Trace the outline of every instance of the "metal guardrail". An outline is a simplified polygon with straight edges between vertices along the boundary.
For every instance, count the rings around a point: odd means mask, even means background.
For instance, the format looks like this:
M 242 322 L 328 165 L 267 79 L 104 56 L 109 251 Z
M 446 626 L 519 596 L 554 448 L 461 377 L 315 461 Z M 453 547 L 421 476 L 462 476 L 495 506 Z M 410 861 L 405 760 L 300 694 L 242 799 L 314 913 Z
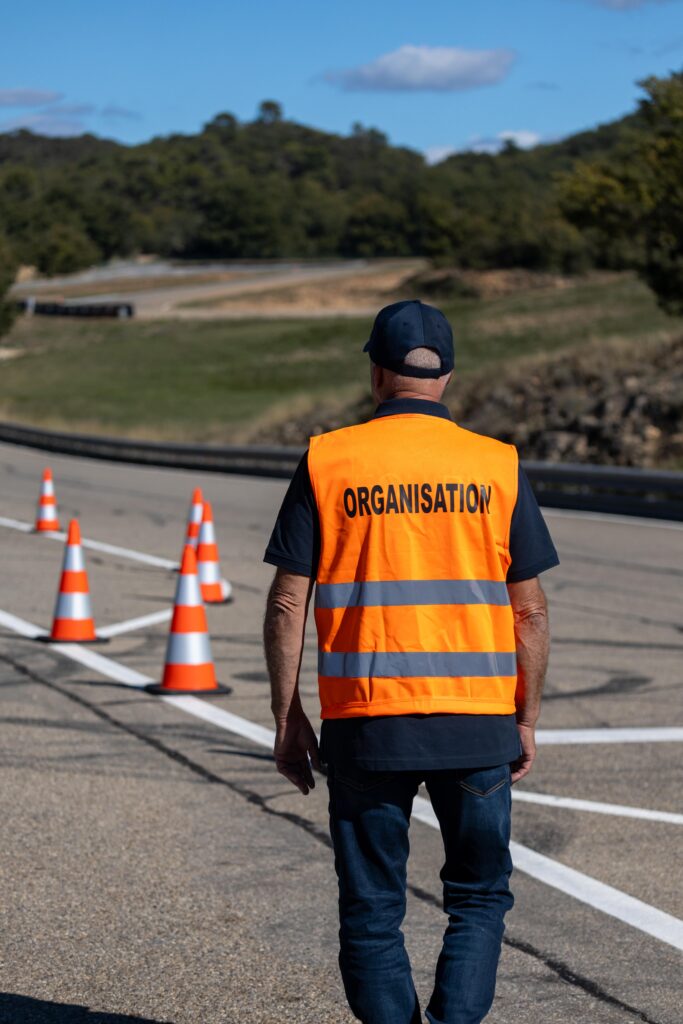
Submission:
M 56 453 L 145 465 L 287 479 L 291 477 L 303 452 L 304 447 L 244 446 L 214 446 L 144 441 L 57 432 L 0 422 L 0 441 L 22 445 Z M 683 473 L 617 467 L 524 461 L 523 466 L 541 504 L 550 507 L 643 516 L 683 521 Z
M 58 432 L 0 422 L 0 441 L 17 444 L 57 453 L 91 458 L 161 467 L 284 478 L 290 478 L 305 449 L 299 448 L 256 446 L 237 447 L 157 442 Z
M 32 298 L 17 300 L 16 305 L 20 311 L 32 315 L 101 318 L 109 318 L 128 319 L 133 317 L 135 310 L 133 304 L 124 302 L 111 302 L 105 303 L 97 302 L 75 303 L 68 303 L 52 301 L 37 301 Z

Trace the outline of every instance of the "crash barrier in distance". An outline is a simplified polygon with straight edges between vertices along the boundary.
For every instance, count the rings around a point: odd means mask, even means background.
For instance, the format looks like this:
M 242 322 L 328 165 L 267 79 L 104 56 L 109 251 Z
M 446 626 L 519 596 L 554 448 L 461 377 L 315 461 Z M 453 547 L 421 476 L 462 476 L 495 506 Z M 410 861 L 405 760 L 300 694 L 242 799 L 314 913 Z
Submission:
M 32 315 L 103 318 L 112 318 L 127 319 L 134 316 L 135 309 L 132 303 L 80 303 L 39 302 L 31 299 L 17 300 L 17 308 L 22 312 Z
M 304 451 L 301 447 L 244 446 L 217 446 L 156 442 L 57 432 L 0 422 L 0 441 L 22 445 L 56 453 L 160 467 L 290 479 Z M 683 521 L 683 473 L 678 472 L 604 466 L 522 461 L 540 504 L 549 507 L 633 515 Z

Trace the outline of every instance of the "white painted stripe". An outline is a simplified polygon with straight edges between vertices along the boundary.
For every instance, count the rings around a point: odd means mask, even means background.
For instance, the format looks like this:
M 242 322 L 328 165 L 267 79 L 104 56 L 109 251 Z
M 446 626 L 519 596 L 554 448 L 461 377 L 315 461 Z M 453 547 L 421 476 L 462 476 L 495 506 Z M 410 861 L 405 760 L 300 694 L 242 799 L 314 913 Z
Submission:
M 161 568 L 173 570 L 178 568 L 178 561 L 167 559 L 151 555 L 131 549 L 93 540 L 83 538 L 81 542 L 82 546 L 89 549 L 126 558 L 135 561 Z M 33 532 L 33 524 L 31 524 L 5 517 L 0 517 L 0 526 L 28 533 Z M 66 540 L 66 533 L 62 531 L 46 531 L 45 536 L 53 539 L 62 541 Z
M 126 620 L 106 626 L 98 630 L 98 636 L 105 638 L 109 638 L 124 634 L 138 629 L 168 621 L 172 618 L 173 608 L 167 608 L 146 615 Z
M 51 649 L 96 672 L 115 681 L 134 687 L 143 687 L 154 680 L 136 671 L 112 660 L 90 649 L 75 644 L 64 643 L 56 645 L 47 644 Z
M 276 734 L 270 729 L 249 721 L 212 704 L 191 696 L 165 696 L 161 698 L 167 703 L 171 704 L 197 717 L 243 737 L 272 750 Z
M 165 569 L 174 570 L 178 568 L 178 561 L 151 555 L 131 549 L 126 548 L 102 542 L 86 539 L 82 539 L 82 546 L 93 550 L 126 558 L 135 561 Z
M 6 611 L 0 610 L 0 624 L 22 636 L 33 639 L 39 636 L 46 635 L 48 631 L 26 621 Z
M 683 921 L 587 875 L 513 841 L 510 845 L 514 868 L 600 911 L 644 932 L 677 949 L 683 950 Z M 439 823 L 430 802 L 421 797 L 415 797 L 412 817 L 433 828 L 439 830 Z
M 683 950 L 683 921 L 587 875 L 513 841 L 510 845 L 513 862 L 517 869 L 546 884 L 679 950 Z
M 7 517 L 0 516 L 0 526 L 20 531 L 26 533 L 32 533 L 34 528 L 33 525 L 22 521 L 18 521 Z
M 683 742 L 683 727 L 634 727 L 632 728 L 599 728 L 556 730 L 537 730 L 536 735 L 536 745 L 604 744 L 610 744 L 654 742 Z
M 675 521 L 643 517 L 623 515 L 611 513 L 587 512 L 552 508 L 541 505 L 542 511 L 544 516 L 564 518 L 578 518 L 585 521 L 591 521 L 674 530 L 683 530 L 683 523 Z
M 674 824 L 683 824 L 683 814 L 671 812 L 587 800 L 532 792 L 513 787 L 512 796 L 515 801 L 567 809 Z
M 621 891 L 513 841 L 511 850 L 516 869 L 675 948 L 683 950 L 683 921 L 653 907 Z M 164 695 L 161 699 L 185 712 L 272 749 L 274 732 L 194 697 Z M 138 687 L 151 682 L 149 678 L 95 652 L 69 644 L 53 646 L 58 652 L 119 682 Z M 438 830 L 438 822 L 430 803 L 421 797 L 415 797 L 412 817 Z M 39 628 L 8 613 L 0 611 L 0 622 L 25 636 L 35 636 Z

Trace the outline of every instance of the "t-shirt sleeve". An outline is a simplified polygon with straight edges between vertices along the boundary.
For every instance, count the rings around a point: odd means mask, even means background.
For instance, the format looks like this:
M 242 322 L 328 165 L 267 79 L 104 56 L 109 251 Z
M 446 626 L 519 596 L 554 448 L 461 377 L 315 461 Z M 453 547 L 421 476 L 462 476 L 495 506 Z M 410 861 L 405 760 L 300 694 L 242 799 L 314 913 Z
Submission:
M 559 558 L 527 476 L 520 464 L 518 472 L 518 495 L 511 522 L 509 547 L 511 558 L 511 563 L 507 573 L 506 582 L 512 583 L 530 579 L 559 564 Z
M 308 453 L 305 453 L 298 465 L 286 493 L 264 556 L 264 561 L 289 571 L 311 577 L 316 577 L 319 558 L 320 544 L 319 518 L 308 467 Z

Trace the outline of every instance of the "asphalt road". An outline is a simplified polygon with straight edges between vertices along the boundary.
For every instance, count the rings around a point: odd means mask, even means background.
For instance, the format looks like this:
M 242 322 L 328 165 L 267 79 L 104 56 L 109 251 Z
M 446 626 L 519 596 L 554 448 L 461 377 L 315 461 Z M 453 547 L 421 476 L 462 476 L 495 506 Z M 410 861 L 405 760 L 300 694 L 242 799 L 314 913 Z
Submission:
M 123 633 L 91 651 L 119 667 L 114 671 L 77 663 L 62 651 L 18 634 L 17 620 L 49 628 L 62 556 L 62 544 L 0 523 L 1 600 L 0 641 L 0 751 L 4 780 L 0 800 L 3 824 L 0 1018 L 2 1024 L 165 1022 L 176 1024 L 350 1023 L 336 967 L 336 885 L 327 835 L 325 780 L 305 799 L 275 773 L 265 746 L 111 678 L 126 669 L 159 678 L 168 626 L 163 622 Z M 615 734 L 637 742 L 556 742 L 549 732 L 535 770 L 519 791 L 595 802 L 591 810 L 516 801 L 513 838 L 563 872 L 570 868 L 600 883 L 592 897 L 577 898 L 520 869 L 512 876 L 517 905 L 510 915 L 491 1024 L 624 1024 L 639 1021 L 673 1024 L 681 1020 L 681 920 L 680 822 L 599 813 L 594 805 L 610 804 L 681 814 L 681 742 L 644 742 L 632 733 Z M 683 727 L 681 692 L 683 531 L 680 527 L 550 513 L 547 518 L 563 564 L 545 576 L 554 642 L 541 727 L 546 731 Z M 270 729 L 268 690 L 260 643 L 262 608 L 272 570 L 260 560 L 285 485 L 280 482 L 109 465 L 0 446 L 0 517 L 31 522 L 42 466 L 53 467 L 62 522 L 77 514 L 85 537 L 167 559 L 179 556 L 190 492 L 198 484 L 213 501 L 224 571 L 234 586 L 235 602 L 207 612 L 219 677 L 234 693 L 204 703 Z M 167 609 L 174 590 L 174 572 L 130 557 L 86 550 L 96 623 L 99 627 Z M 411 829 L 410 898 L 405 930 L 422 1002 L 426 1003 L 444 921 L 439 905 L 440 838 L 434 830 L 417 820 Z M 313 634 L 308 634 L 302 678 L 306 707 L 317 717 Z M 664 936 L 656 939 L 645 926 L 652 908 L 662 912 Z
M 14 294 L 23 297 L 31 295 L 38 297 L 47 290 L 52 296 L 59 287 L 69 286 L 68 302 L 89 304 L 106 303 L 133 303 L 136 317 L 145 319 L 181 316 L 196 319 L 201 310 L 179 308 L 188 303 L 197 303 L 244 294 L 259 293 L 273 287 L 294 286 L 323 281 L 332 281 L 357 276 L 361 271 L 375 272 L 385 265 L 375 260 L 371 270 L 367 260 L 347 260 L 337 262 L 329 261 L 320 264 L 283 262 L 263 265 L 223 265 L 225 271 L 238 271 L 239 275 L 233 280 L 208 283 L 188 283 L 187 278 L 179 284 L 172 281 L 173 274 L 162 266 L 159 276 L 169 276 L 168 284 L 152 286 L 144 290 L 127 287 L 127 281 L 137 282 L 150 276 L 153 265 L 141 265 L 136 275 L 131 267 L 124 278 L 114 265 L 111 271 L 113 277 L 111 290 L 95 295 L 89 293 L 86 287 L 82 296 L 73 290 L 80 282 L 89 287 L 95 281 L 104 285 L 107 279 L 101 272 L 95 279 L 91 271 L 66 277 L 27 282 L 15 287 Z M 216 318 L 224 318 L 231 311 L 208 307 L 204 314 Z M 208 265 L 197 268 L 197 272 L 219 269 L 220 265 Z

